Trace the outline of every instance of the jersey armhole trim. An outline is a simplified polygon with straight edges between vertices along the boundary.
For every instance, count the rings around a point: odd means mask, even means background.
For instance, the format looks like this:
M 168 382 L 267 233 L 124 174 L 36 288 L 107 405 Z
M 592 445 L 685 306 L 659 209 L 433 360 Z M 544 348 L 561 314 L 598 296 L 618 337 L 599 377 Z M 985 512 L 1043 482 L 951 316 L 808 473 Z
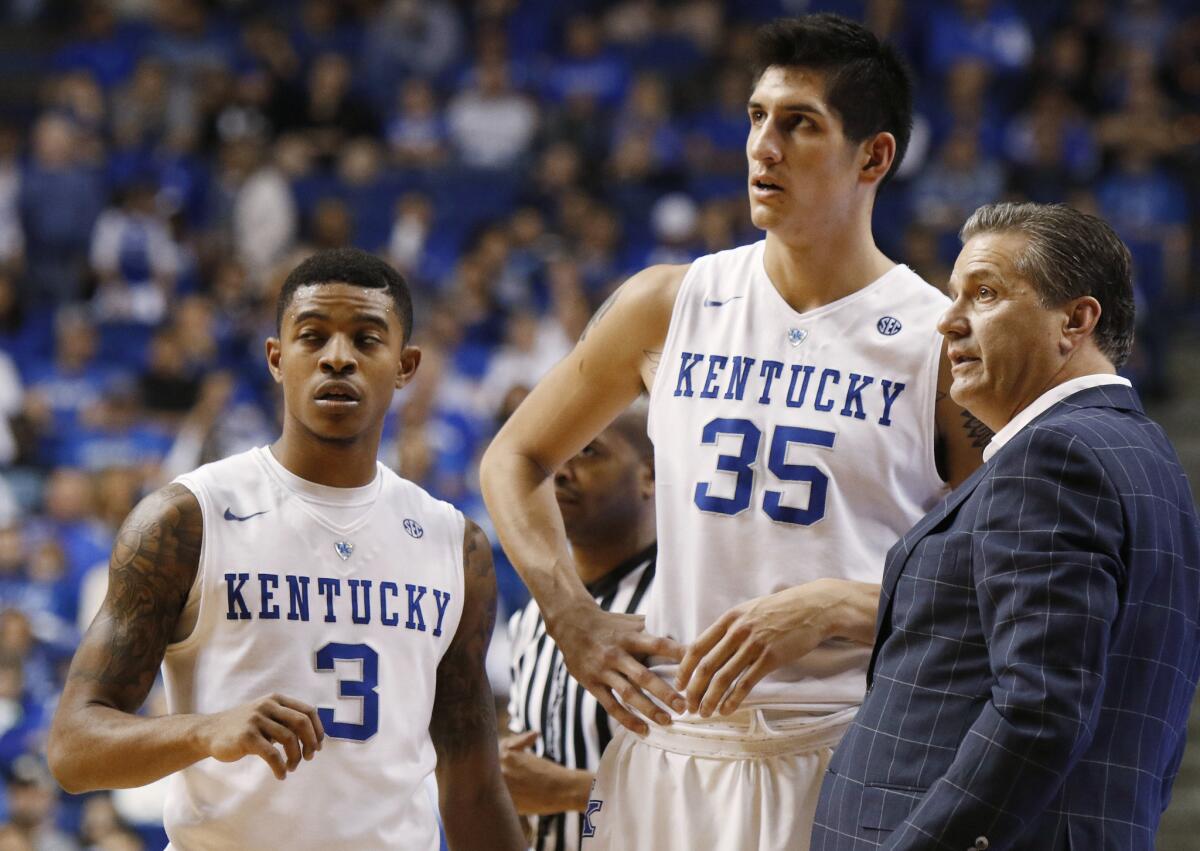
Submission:
M 695 260 L 689 265 L 682 278 L 676 294 L 666 335 L 664 339 L 662 355 L 649 392 L 649 409 L 647 415 L 647 432 L 653 444 L 654 440 L 657 405 L 656 401 L 661 394 L 660 389 L 669 379 L 664 378 L 668 367 L 668 353 L 672 352 L 675 341 L 680 333 L 681 319 L 687 302 L 685 295 L 697 273 L 697 268 L 705 258 L 701 257 Z
M 195 594 L 197 599 L 196 608 L 196 619 L 189 634 L 178 641 L 168 643 L 165 649 L 165 655 L 186 650 L 198 642 L 205 622 L 207 596 L 204 592 L 206 576 L 206 564 L 211 531 L 210 526 L 212 515 L 204 489 L 186 476 L 174 480 L 185 487 L 195 496 L 200 507 L 202 518 L 202 536 L 200 552 L 194 579 L 184 606 L 185 610 Z
M 439 666 L 462 625 L 462 618 L 465 611 L 467 581 L 465 552 L 466 544 L 467 522 L 465 514 L 448 503 L 444 503 L 450 513 L 453 520 L 452 527 L 457 530 L 457 534 L 452 536 L 452 540 L 457 539 L 456 558 L 458 569 L 455 574 L 457 583 L 456 592 L 459 600 L 458 609 L 458 617 L 453 633 L 444 634 L 444 643 L 438 658 Z M 493 577 L 496 569 L 493 564 Z M 492 545 L 489 539 L 488 544 Z

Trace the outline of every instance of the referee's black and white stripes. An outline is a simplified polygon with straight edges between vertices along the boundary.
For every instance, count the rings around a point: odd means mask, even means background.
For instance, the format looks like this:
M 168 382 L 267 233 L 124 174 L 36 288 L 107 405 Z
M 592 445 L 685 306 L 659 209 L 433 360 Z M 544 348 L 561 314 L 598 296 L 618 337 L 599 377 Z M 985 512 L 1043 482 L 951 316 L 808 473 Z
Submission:
M 546 632 L 545 624 L 534 600 L 510 618 L 509 631 L 513 657 L 512 682 L 509 703 L 509 729 L 515 733 L 533 730 L 542 734 L 535 752 L 567 767 L 596 772 L 602 752 L 611 739 L 616 726 L 593 696 L 568 674 L 560 652 Z M 655 570 L 656 546 L 651 546 L 587 587 L 603 610 L 624 613 L 642 613 Z M 534 818 L 534 851 L 574 851 L 580 847 L 581 813 L 565 813 Z

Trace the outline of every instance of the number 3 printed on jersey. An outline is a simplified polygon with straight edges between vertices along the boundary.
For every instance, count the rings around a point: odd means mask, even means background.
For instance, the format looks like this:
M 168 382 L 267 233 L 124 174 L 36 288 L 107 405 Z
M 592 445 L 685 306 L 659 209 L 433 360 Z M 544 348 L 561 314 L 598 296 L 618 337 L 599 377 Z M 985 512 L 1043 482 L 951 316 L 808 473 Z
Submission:
M 799 444 L 831 449 L 836 436 L 834 432 L 807 428 L 781 425 L 774 429 L 768 454 L 768 470 L 781 482 L 810 483 L 808 505 L 802 508 L 784 505 L 782 491 L 768 489 L 763 493 L 762 510 L 774 521 L 806 526 L 814 524 L 824 516 L 828 486 L 828 476 L 815 466 L 786 463 L 788 445 Z M 741 436 L 741 447 L 738 455 L 722 454 L 717 457 L 716 471 L 736 475 L 734 494 L 731 498 L 710 495 L 710 482 L 698 482 L 695 489 L 694 502 L 702 511 L 734 515 L 749 507 L 752 499 L 755 470 L 762 434 L 758 427 L 750 420 L 734 418 L 718 418 L 710 421 L 702 431 L 702 444 L 715 445 L 721 435 Z
M 318 707 L 318 714 L 327 735 L 333 738 L 357 741 L 367 741 L 377 732 L 379 720 L 378 669 L 378 653 L 368 645 L 331 642 L 316 651 L 315 669 L 319 672 L 335 672 L 335 661 L 359 661 L 361 674 L 358 679 L 338 679 L 337 695 L 339 699 L 356 699 L 361 701 L 361 724 L 334 720 L 334 709 Z

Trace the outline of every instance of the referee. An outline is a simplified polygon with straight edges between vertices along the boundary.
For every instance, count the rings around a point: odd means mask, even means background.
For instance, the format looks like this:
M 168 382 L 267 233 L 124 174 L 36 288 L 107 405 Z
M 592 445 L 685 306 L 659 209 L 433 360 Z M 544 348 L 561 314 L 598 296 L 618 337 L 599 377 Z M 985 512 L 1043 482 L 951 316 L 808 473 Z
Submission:
M 511 618 L 509 627 L 513 656 L 509 714 L 511 735 L 500 742 L 502 772 L 519 814 L 532 816 L 534 851 L 573 851 L 579 848 L 583 818 L 596 768 L 616 726 L 593 697 L 568 673 L 559 651 L 549 636 L 534 600 Z M 653 448 L 647 435 L 646 406 L 640 402 L 628 410 L 555 474 L 555 491 L 580 577 L 603 610 L 641 614 L 655 570 L 655 536 Z

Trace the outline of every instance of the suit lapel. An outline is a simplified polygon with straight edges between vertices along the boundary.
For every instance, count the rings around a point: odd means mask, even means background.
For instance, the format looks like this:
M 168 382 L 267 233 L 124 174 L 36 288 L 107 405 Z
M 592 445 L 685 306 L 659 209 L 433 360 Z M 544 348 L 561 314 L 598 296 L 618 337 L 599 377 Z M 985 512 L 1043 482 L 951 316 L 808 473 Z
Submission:
M 881 596 L 876 625 L 874 646 L 868 668 L 867 679 L 868 685 L 872 682 L 874 665 L 886 624 L 890 621 L 892 597 L 899 578 L 905 568 L 909 557 L 920 541 L 952 515 L 975 490 L 1004 450 L 1002 448 L 989 462 L 982 465 L 940 503 L 916 523 L 888 552 L 881 584 Z M 1084 389 L 1058 402 L 1034 419 L 1030 425 L 1048 420 L 1058 416 L 1070 416 L 1073 411 L 1091 407 L 1109 407 L 1142 413 L 1143 409 L 1135 390 L 1124 385 L 1113 384 Z
M 922 518 L 892 547 L 887 556 L 881 589 L 882 601 L 877 628 L 882 624 L 884 610 L 890 601 L 896 583 L 910 554 L 920 540 L 945 520 L 973 492 L 987 472 L 989 465 L 985 464 L 978 468 L 957 488 L 945 497 L 943 501 Z
M 982 465 L 957 488 L 913 526 L 887 554 L 882 582 L 882 597 L 885 603 L 890 600 L 896 582 L 910 553 L 919 541 L 948 517 L 973 491 L 991 466 L 991 462 Z M 1135 391 L 1129 387 L 1113 384 L 1084 389 L 1067 397 L 1035 418 L 1030 425 L 1061 415 L 1069 416 L 1073 410 L 1091 407 L 1110 407 L 1141 412 L 1142 407 Z
M 943 501 L 920 520 L 892 547 L 886 558 L 875 632 L 875 639 L 867 672 L 868 688 L 872 682 L 875 663 L 884 635 L 885 625 L 890 622 L 892 597 L 897 582 L 911 554 L 920 540 L 947 519 L 977 487 L 988 471 L 989 465 L 983 464 L 957 488 L 945 497 Z

